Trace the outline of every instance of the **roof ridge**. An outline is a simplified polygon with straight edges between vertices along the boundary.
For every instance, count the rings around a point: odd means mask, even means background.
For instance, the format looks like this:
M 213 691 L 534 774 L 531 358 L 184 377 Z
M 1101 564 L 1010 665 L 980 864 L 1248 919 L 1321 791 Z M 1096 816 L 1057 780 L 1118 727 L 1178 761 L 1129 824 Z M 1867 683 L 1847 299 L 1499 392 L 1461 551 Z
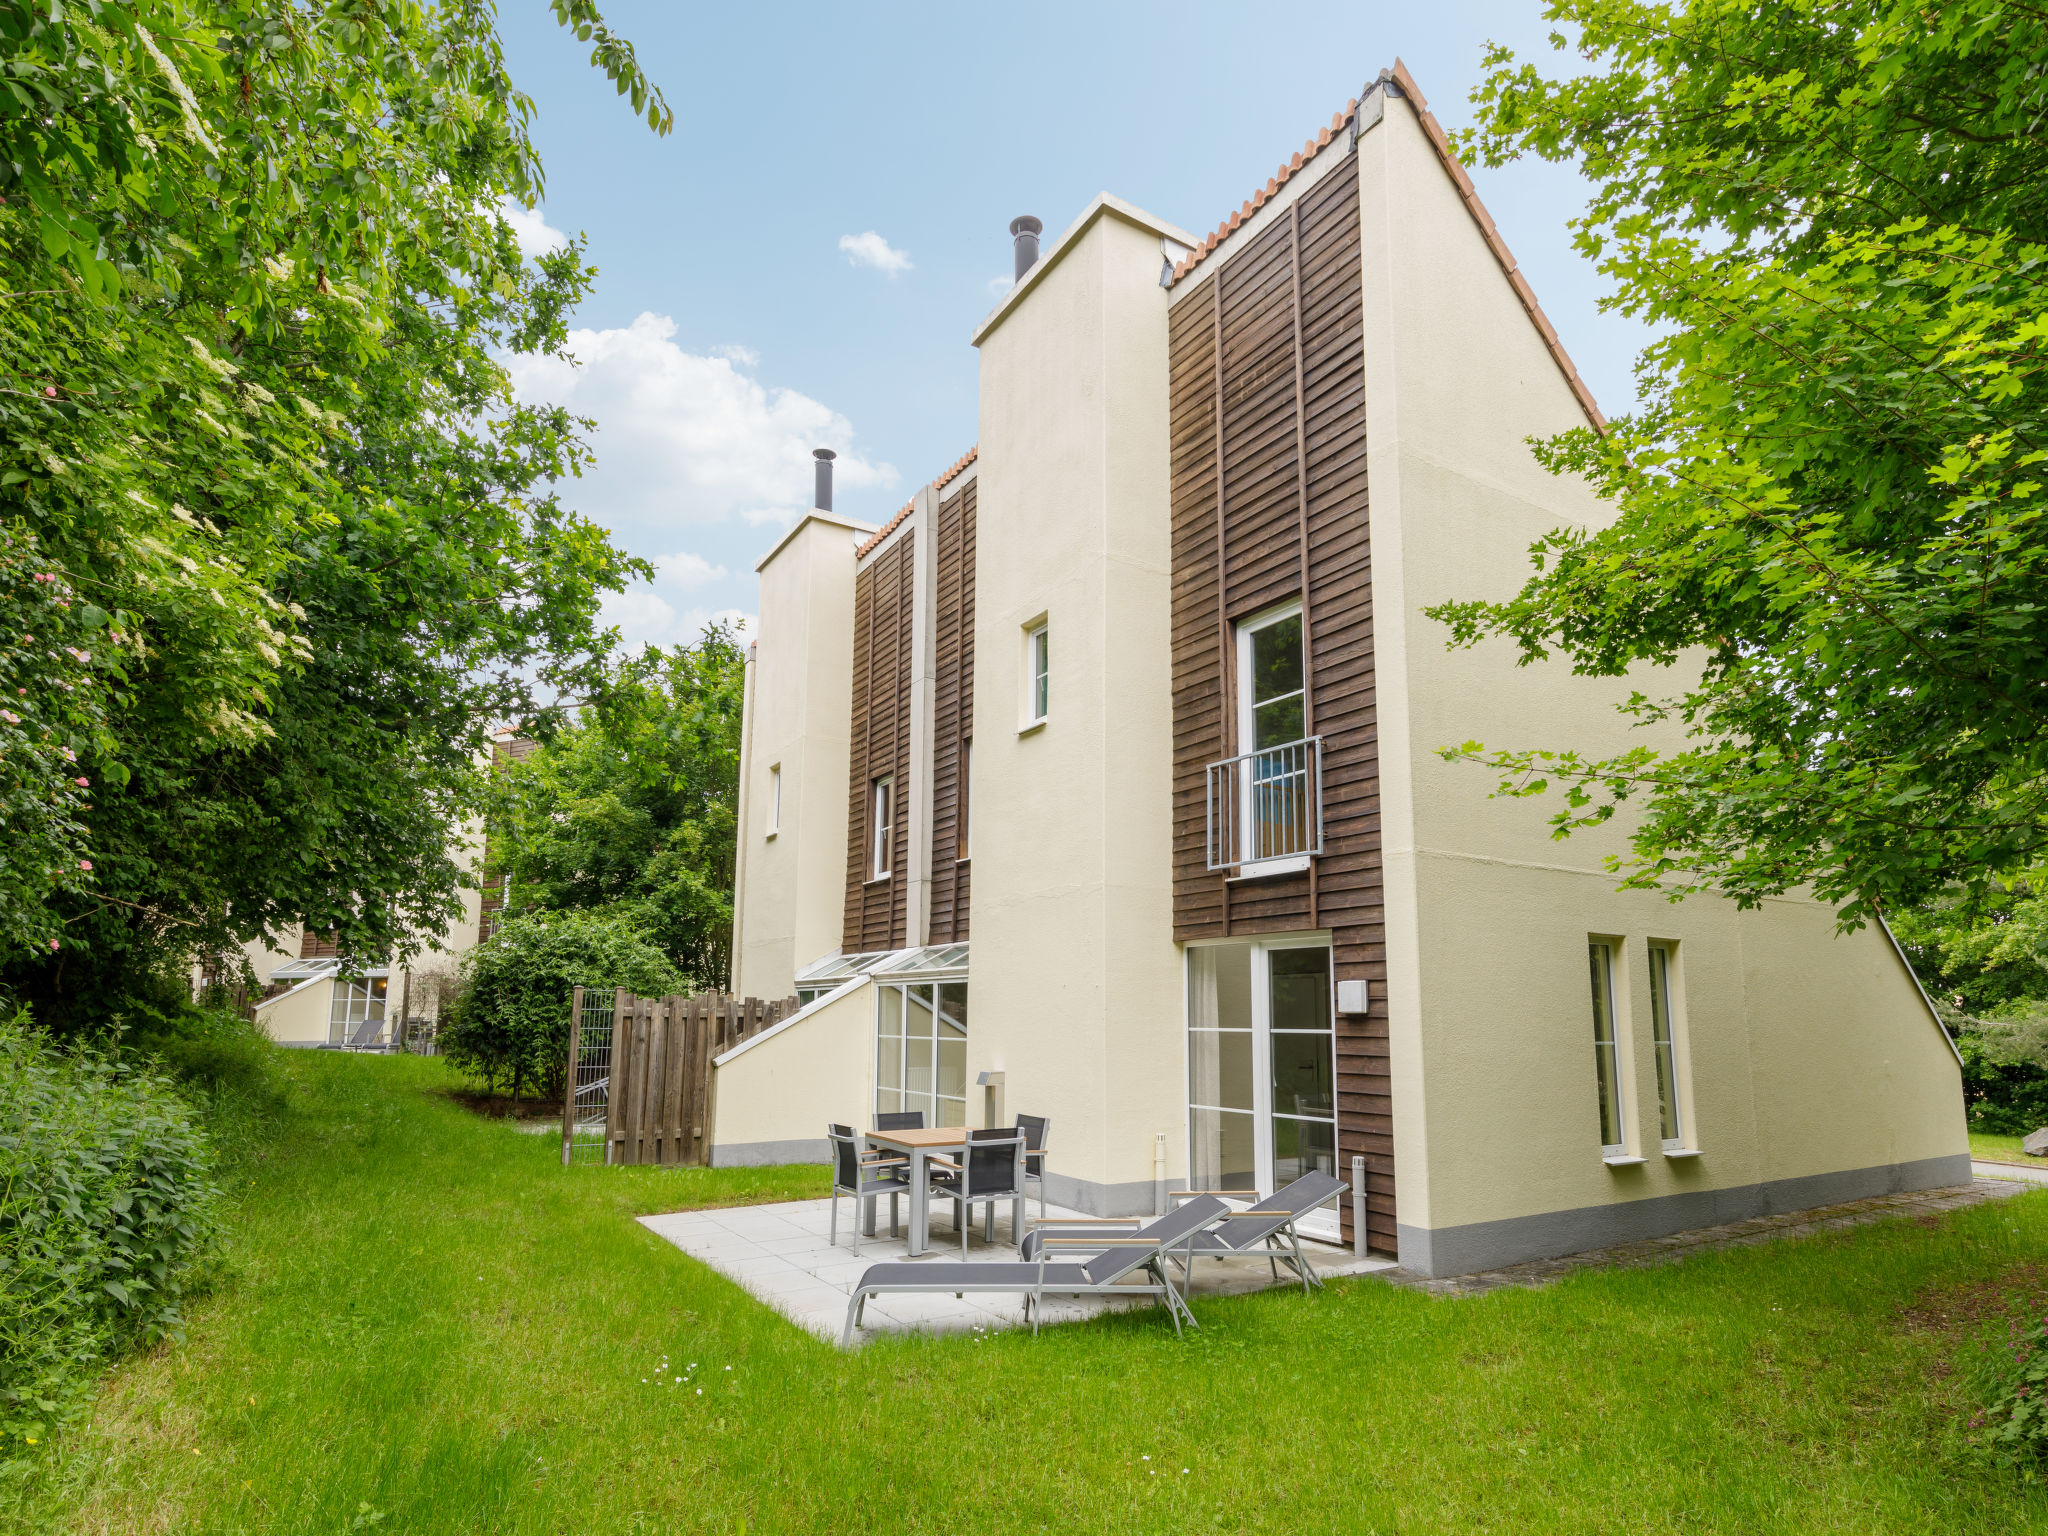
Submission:
M 864 558 L 895 530 L 915 509 L 914 497 L 866 540 L 856 548 L 856 559 Z M 974 462 L 978 454 L 978 444 L 971 447 L 947 469 L 930 483 L 930 487 L 936 494 Z

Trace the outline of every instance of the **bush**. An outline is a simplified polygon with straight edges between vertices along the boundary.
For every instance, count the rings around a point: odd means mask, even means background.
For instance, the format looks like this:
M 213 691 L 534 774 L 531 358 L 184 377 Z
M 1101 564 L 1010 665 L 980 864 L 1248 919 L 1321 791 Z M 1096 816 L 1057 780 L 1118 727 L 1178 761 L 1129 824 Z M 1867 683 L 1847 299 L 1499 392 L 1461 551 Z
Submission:
M 562 1093 L 572 992 L 576 985 L 597 989 L 623 988 L 644 996 L 679 991 L 683 983 L 662 951 L 629 919 L 613 911 L 524 912 L 505 921 L 489 941 L 465 957 L 460 987 L 449 1018 L 438 1031 L 441 1048 L 452 1064 L 494 1089 L 503 1082 L 516 1098 L 528 1088 L 552 1099 Z
M 2048 1071 L 2029 1061 L 2011 1059 L 1982 1028 L 1965 1027 L 1954 1037 L 1964 1065 L 1963 1080 L 1968 1123 L 1971 1130 L 1992 1135 L 2024 1135 L 2048 1125 Z
M 2031 1465 L 2048 1459 L 2048 1315 L 2028 1324 L 2015 1318 L 2008 1323 L 2005 1338 L 1984 1342 L 1981 1389 L 1991 1405 L 1972 1419 L 1971 1430 L 1979 1432 L 1997 1460 L 2008 1465 Z
M 25 1013 L 0 1022 L 0 1447 L 35 1441 L 84 1403 L 95 1367 L 123 1348 L 181 1334 L 181 1302 L 217 1239 L 220 1192 L 214 1182 L 210 1141 L 168 1079 L 85 1047 L 58 1051 L 29 1028 Z

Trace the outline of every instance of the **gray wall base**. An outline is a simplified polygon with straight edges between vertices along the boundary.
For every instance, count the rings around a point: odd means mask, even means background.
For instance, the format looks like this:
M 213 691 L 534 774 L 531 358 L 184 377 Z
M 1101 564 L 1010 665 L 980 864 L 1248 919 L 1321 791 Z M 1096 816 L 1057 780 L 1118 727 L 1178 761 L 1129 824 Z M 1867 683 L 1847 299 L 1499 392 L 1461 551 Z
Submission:
M 793 1164 L 823 1164 L 831 1161 L 831 1144 L 827 1138 L 806 1139 L 714 1145 L 710 1153 L 710 1167 L 751 1167 Z
M 1091 1216 L 1111 1216 L 1152 1215 L 1156 1209 L 1159 1187 L 1151 1180 L 1116 1183 L 1103 1183 L 1072 1178 L 1048 1169 L 1045 1182 L 1045 1193 L 1050 1204 Z
M 1791 1178 L 1750 1185 L 1659 1196 L 1438 1229 L 1398 1226 L 1399 1260 L 1404 1268 L 1430 1277 L 1467 1274 L 1529 1260 L 1555 1257 L 1701 1228 L 1891 1194 L 1969 1184 L 1972 1176 L 1968 1153 L 1911 1162 Z

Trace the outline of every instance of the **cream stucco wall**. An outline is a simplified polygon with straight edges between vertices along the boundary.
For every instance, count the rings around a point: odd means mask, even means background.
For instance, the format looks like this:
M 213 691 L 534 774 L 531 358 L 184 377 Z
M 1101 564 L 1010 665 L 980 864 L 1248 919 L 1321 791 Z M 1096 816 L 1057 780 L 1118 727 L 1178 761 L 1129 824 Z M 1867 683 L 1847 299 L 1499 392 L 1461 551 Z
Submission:
M 866 978 L 858 978 L 714 1063 L 712 1097 L 712 1166 L 746 1166 L 827 1160 L 826 1125 L 837 1122 L 861 1131 L 869 1127 L 874 1099 L 875 991 Z
M 777 999 L 791 994 L 796 970 L 839 949 L 843 928 L 850 750 L 855 538 L 866 526 L 814 511 L 761 562 L 760 628 L 747 673 L 736 899 L 734 989 L 738 995 Z M 771 770 L 780 765 L 780 822 L 772 826 Z
M 1543 802 L 1488 799 L 1493 777 L 1480 767 L 1442 762 L 1436 749 L 1468 740 L 1606 752 L 1641 739 L 1612 708 L 1632 687 L 1671 692 L 1683 679 L 1647 671 L 1626 681 L 1577 679 L 1557 661 L 1518 669 L 1512 647 L 1496 641 L 1453 653 L 1423 607 L 1453 598 L 1506 597 L 1528 577 L 1528 545 L 1560 523 L 1598 524 L 1610 513 L 1584 486 L 1545 473 L 1524 441 L 1583 424 L 1578 405 L 1404 101 L 1360 138 L 1366 381 L 1397 1183 L 1404 1261 L 1441 1271 L 1573 1247 L 1643 1229 L 1672 1230 L 1764 1202 L 1813 1203 L 1869 1191 L 1854 1182 L 1938 1181 L 1966 1151 L 1957 1068 L 1909 976 L 1881 932 L 1834 938 L 1830 912 L 1794 897 L 1742 914 L 1722 900 L 1617 892 L 1601 858 L 1624 847 L 1621 824 L 1554 843 Z M 1600 1159 L 1585 941 L 1590 934 L 1622 941 L 1639 1167 L 1611 1168 Z M 1649 938 L 1678 942 L 1701 1157 L 1667 1161 L 1658 1147 L 1646 969 Z
M 1166 1134 L 1170 1177 L 1185 1171 L 1182 994 L 1178 953 L 1171 939 L 1168 380 L 1161 237 L 1186 238 L 1134 211 L 1102 201 L 1045 254 L 1023 292 L 982 329 L 976 610 L 975 805 L 969 1083 L 984 1069 L 1005 1072 L 1005 1109 L 1051 1117 L 1053 1199 L 1097 1211 L 1151 1208 L 1155 1136 Z M 1048 721 L 1024 731 L 1024 627 L 1043 616 L 1050 632 Z
M 256 1023 L 271 1039 L 283 1044 L 302 1045 L 326 1044 L 329 1038 L 334 983 L 331 976 L 318 976 L 299 984 L 290 991 L 258 1004 L 255 1013 Z

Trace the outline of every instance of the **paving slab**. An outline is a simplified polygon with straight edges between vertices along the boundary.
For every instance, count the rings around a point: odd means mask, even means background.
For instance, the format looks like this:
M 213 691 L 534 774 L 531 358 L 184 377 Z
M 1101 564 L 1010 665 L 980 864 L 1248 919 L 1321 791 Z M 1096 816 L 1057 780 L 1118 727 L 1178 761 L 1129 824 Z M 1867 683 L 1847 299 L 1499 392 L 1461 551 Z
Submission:
M 830 1242 L 831 1201 L 815 1200 L 675 1213 L 639 1218 L 644 1227 L 734 1282 L 805 1330 L 837 1343 L 843 1330 L 847 1306 L 859 1278 L 872 1264 L 908 1261 L 907 1235 L 891 1238 L 884 1217 L 875 1236 L 862 1236 L 860 1255 L 852 1253 L 851 1201 L 841 1200 L 838 1243 Z M 921 1332 L 952 1335 L 1026 1326 L 1021 1299 L 997 1292 L 964 1295 L 893 1294 L 868 1301 L 860 1337 L 884 1333 Z M 1234 1259 L 1198 1261 L 1195 1297 L 1242 1293 L 1299 1283 L 1285 1278 L 1276 1282 L 1264 1260 Z M 1048 1298 L 1042 1321 L 1047 1326 L 1096 1318 L 1111 1310 L 1156 1305 L 1151 1299 L 1061 1298 Z M 1394 1267 L 1393 1261 L 1379 1256 L 1360 1260 L 1348 1250 L 1319 1243 L 1304 1243 L 1312 1267 L 1324 1277 L 1369 1273 Z M 985 1243 L 979 1221 L 970 1235 L 971 1261 L 1008 1261 L 1017 1257 L 1006 1216 L 998 1218 L 996 1243 Z M 919 1263 L 959 1260 L 958 1236 L 935 1203 L 931 1247 Z M 1055 1220 L 1080 1216 L 1078 1212 L 1050 1206 L 1046 1215 Z

